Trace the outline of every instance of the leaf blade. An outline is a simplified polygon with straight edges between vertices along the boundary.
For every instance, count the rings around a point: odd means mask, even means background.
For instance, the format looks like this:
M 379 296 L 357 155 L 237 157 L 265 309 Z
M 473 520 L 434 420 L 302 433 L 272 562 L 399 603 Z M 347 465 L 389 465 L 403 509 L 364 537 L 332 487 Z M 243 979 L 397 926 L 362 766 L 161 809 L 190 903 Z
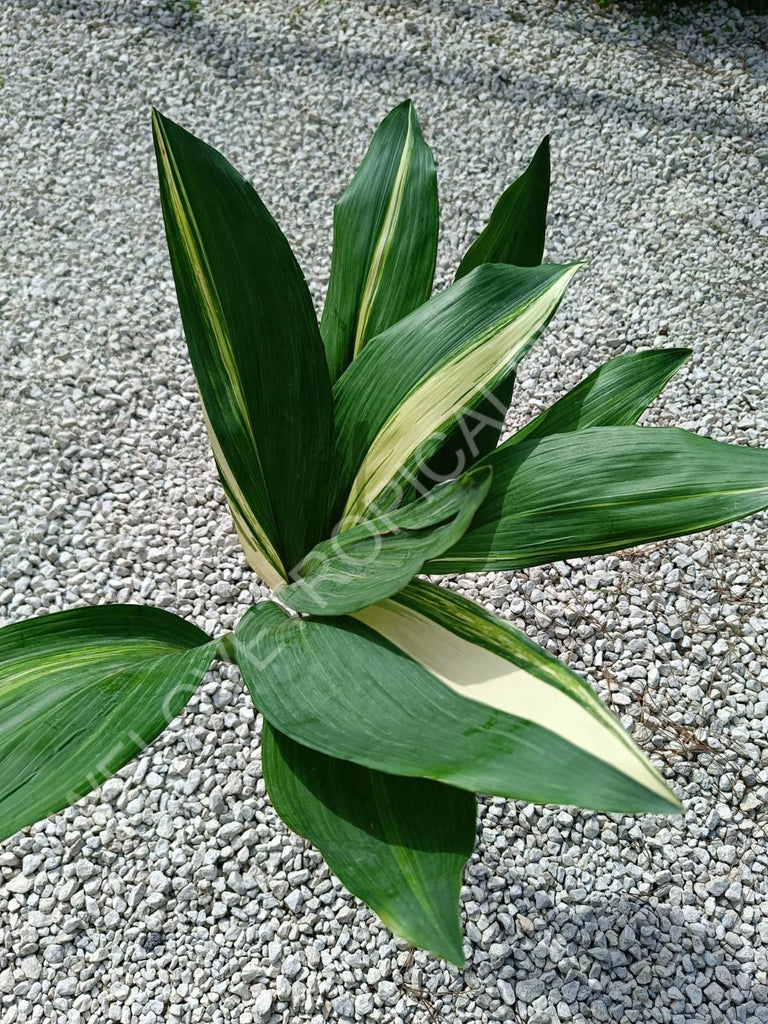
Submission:
M 584 682 L 509 626 L 445 590 L 421 583 L 348 618 L 294 619 L 267 601 L 248 611 L 235 632 L 236 659 L 256 706 L 275 727 L 303 745 L 379 771 L 432 778 L 460 788 L 538 802 L 576 804 L 601 810 L 670 811 L 679 807 L 661 779 Z M 443 601 L 436 616 L 427 602 L 409 608 L 425 588 Z M 476 634 L 473 641 L 459 634 L 467 617 Z
M 262 737 L 262 760 L 265 783 L 274 808 L 290 829 L 314 844 L 343 884 L 377 913 L 391 930 L 414 944 L 461 966 L 464 962 L 458 908 L 462 869 L 474 846 L 476 826 L 475 798 L 470 793 L 428 780 L 389 775 L 320 753 L 290 739 L 265 722 Z
M 437 251 L 438 215 L 436 174 L 431 151 L 424 140 L 412 102 L 407 101 L 395 108 L 381 123 L 354 178 L 334 210 L 334 242 L 328 293 L 320 324 L 332 381 L 337 379 L 370 338 L 397 322 L 430 297 Z
M 350 613 L 389 596 L 404 587 L 428 559 L 443 552 L 460 538 L 488 493 L 491 481 L 491 470 L 479 468 L 456 480 L 439 486 L 417 501 L 362 523 L 317 545 L 301 564 L 299 579 L 278 591 L 281 602 L 297 611 L 320 615 L 337 615 Z
M 0 628 L 0 839 L 61 809 L 98 785 L 153 740 L 185 705 L 213 659 L 218 643 L 189 623 L 157 608 L 111 605 L 46 615 Z
M 205 411 L 205 419 L 219 472 L 251 565 L 271 585 L 276 585 L 322 535 L 329 516 L 329 481 L 334 440 L 330 384 L 323 348 L 307 286 L 288 244 L 254 190 L 219 153 L 154 110 L 153 129 L 166 234 L 187 343 Z
M 536 266 L 541 264 L 544 250 L 550 181 L 549 136 L 542 141 L 524 173 L 510 185 L 496 204 L 488 223 L 465 255 L 454 278 L 458 280 L 477 266 L 486 263 L 499 263 L 520 266 Z M 420 471 L 416 487 L 417 492 L 432 487 L 436 481 L 448 479 L 467 469 L 497 445 L 512 398 L 515 381 L 514 368 L 490 391 L 470 406 L 445 441 Z
M 440 430 L 450 427 L 484 389 L 492 388 L 510 373 L 549 320 L 580 265 L 527 268 L 485 265 L 450 287 L 372 341 L 338 381 L 334 389 L 338 446 L 339 493 L 345 504 L 341 518 L 363 517 L 374 501 L 382 511 L 400 499 L 403 488 L 396 478 L 413 462 L 416 470 L 440 443 Z M 387 380 L 387 389 L 381 389 L 381 380 Z
M 635 424 L 642 414 L 658 396 L 669 381 L 690 356 L 690 348 L 655 350 L 618 356 L 603 364 L 561 398 L 518 431 L 506 443 L 517 443 L 558 433 L 566 433 L 595 426 L 630 426 Z
M 511 446 L 525 440 L 597 426 L 616 425 L 634 425 L 690 355 L 692 350 L 682 348 L 655 350 L 618 356 L 606 362 L 513 435 L 503 444 Z M 501 387 L 464 415 L 450 437 L 422 471 L 417 489 L 429 489 L 438 481 L 453 477 L 484 455 L 493 451 L 503 426 L 505 413 L 511 399 L 514 380 L 514 373 Z
M 675 428 L 627 427 L 594 427 L 498 447 L 486 460 L 495 470 L 491 489 L 470 527 L 454 547 L 425 565 L 426 572 L 445 573 L 509 569 L 601 553 L 710 529 L 768 508 L 768 451 L 725 444 Z
M 535 266 L 541 263 L 545 246 L 546 223 L 550 186 L 550 151 L 549 136 L 545 136 L 525 171 L 507 188 L 498 201 L 486 226 L 465 254 L 456 273 L 456 281 L 478 266 L 485 263 L 502 263 L 520 266 Z

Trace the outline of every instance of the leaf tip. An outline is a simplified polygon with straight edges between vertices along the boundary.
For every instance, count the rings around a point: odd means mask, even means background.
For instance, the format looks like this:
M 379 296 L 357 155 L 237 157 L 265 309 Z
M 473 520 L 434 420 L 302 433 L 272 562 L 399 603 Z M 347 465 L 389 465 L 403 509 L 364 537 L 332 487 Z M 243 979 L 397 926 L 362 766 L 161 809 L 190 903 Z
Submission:
M 466 961 L 462 948 L 461 951 L 454 953 L 449 956 L 447 954 L 444 958 L 450 963 L 454 965 L 457 969 L 462 970 L 466 967 Z
M 567 283 L 569 283 L 576 275 L 579 272 L 589 264 L 589 261 L 585 260 L 577 261 L 564 265 L 564 275 Z
M 667 810 L 663 813 L 681 815 L 685 813 L 685 808 L 683 803 L 669 788 L 668 792 L 667 803 Z

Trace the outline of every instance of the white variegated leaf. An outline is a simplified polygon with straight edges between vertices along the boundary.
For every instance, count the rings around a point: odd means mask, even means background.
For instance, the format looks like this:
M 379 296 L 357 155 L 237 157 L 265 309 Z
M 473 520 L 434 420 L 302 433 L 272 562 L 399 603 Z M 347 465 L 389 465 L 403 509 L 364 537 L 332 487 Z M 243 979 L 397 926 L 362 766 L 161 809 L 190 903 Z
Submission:
M 521 268 L 499 265 L 482 265 L 372 341 L 338 381 L 334 390 L 339 451 L 339 475 L 344 501 L 342 520 L 353 522 L 376 509 L 383 510 L 396 503 L 405 486 L 410 484 L 423 461 L 437 448 L 444 433 L 478 397 L 508 375 L 550 319 L 580 265 Z

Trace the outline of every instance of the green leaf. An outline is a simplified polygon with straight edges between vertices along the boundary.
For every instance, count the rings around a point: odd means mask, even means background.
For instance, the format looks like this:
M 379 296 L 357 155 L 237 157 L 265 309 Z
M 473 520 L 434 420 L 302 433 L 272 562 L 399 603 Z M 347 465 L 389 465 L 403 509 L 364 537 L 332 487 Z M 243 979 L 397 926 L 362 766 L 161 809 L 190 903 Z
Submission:
M 338 469 L 341 500 L 347 499 L 341 516 L 354 524 L 374 502 L 380 511 L 398 503 L 405 487 L 413 483 L 415 474 L 444 438 L 446 432 L 485 389 L 492 389 L 513 370 L 553 314 L 567 286 L 580 265 L 565 266 L 548 265 L 529 269 L 486 264 L 451 286 L 370 342 L 337 382 L 334 390 L 339 457 Z
M 395 934 L 461 967 L 464 963 L 459 910 L 459 898 L 463 866 L 473 850 L 476 833 L 476 804 L 472 794 L 437 782 L 382 773 L 326 755 L 291 740 L 265 722 L 262 737 L 262 756 L 264 779 L 274 807 L 287 826 L 313 844 L 346 887 L 372 908 Z
M 545 136 L 524 173 L 509 186 L 498 201 L 485 228 L 466 253 L 456 273 L 457 280 L 479 265 L 486 263 L 503 263 L 518 266 L 535 266 L 541 263 L 544 250 L 548 201 L 550 188 L 550 153 L 549 136 Z
M 418 501 L 362 523 L 321 543 L 312 550 L 300 567 L 300 579 L 279 591 L 280 601 L 297 611 L 324 615 L 337 615 L 355 611 L 391 595 L 405 586 L 429 558 L 439 555 L 460 538 L 487 494 L 491 483 L 490 470 L 480 468 L 456 480 L 439 486 Z
M 395 597 L 356 613 L 354 617 L 303 619 L 290 617 L 274 603 L 262 602 L 245 614 L 235 632 L 236 659 L 255 704 L 272 725 L 298 742 L 329 755 L 392 774 L 427 777 L 465 789 L 538 802 L 572 804 L 604 811 L 671 811 L 678 806 L 662 780 L 585 682 L 514 629 L 469 602 L 430 584 L 411 584 Z
M 250 566 L 271 586 L 277 585 L 329 528 L 329 493 L 334 442 L 331 387 L 321 339 L 307 285 L 287 242 L 254 190 L 219 153 L 155 111 L 153 125 L 166 232 L 184 329 L 203 404 L 207 427 L 223 486 Z
M 0 840 L 72 803 L 95 788 L 148 745 L 184 707 L 214 659 L 218 642 L 188 622 L 160 609 L 132 605 L 83 608 L 39 617 L 0 628 Z
M 675 428 L 626 427 L 598 427 L 500 446 L 482 462 L 494 469 L 491 490 L 468 530 L 452 549 L 428 562 L 424 570 L 431 573 L 475 572 L 510 569 L 605 552 L 705 530 L 748 516 L 768 506 L 768 451 L 724 444 Z
M 412 102 L 408 100 L 394 109 L 381 123 L 354 178 L 335 207 L 333 253 L 329 285 L 321 325 L 332 381 L 336 380 L 368 340 L 398 321 L 429 298 L 434 275 L 438 229 L 438 208 L 436 174 L 431 151 L 423 138 Z
M 661 392 L 666 384 L 691 354 L 691 349 L 667 349 L 618 356 L 601 366 L 560 399 L 513 435 L 505 444 L 511 446 L 525 440 L 597 426 L 612 425 L 633 425 Z M 501 430 L 514 383 L 512 376 L 479 406 L 465 413 L 451 436 L 420 473 L 416 491 L 428 490 L 439 480 L 449 479 L 493 450 Z
M 657 397 L 671 378 L 690 356 L 690 348 L 657 350 L 618 356 L 606 362 L 555 403 L 532 420 L 505 443 L 511 446 L 521 441 L 598 426 L 633 426 L 642 414 Z
M 500 263 L 518 266 L 538 266 L 541 262 L 544 249 L 550 178 L 549 136 L 542 141 L 527 169 L 505 192 L 498 202 L 487 225 L 466 254 L 456 273 L 456 281 L 480 264 Z M 492 390 L 488 390 L 468 408 L 441 446 L 420 471 L 415 489 L 418 493 L 429 489 L 438 481 L 449 479 L 464 471 L 497 445 L 511 401 L 515 382 L 515 371 L 511 370 Z

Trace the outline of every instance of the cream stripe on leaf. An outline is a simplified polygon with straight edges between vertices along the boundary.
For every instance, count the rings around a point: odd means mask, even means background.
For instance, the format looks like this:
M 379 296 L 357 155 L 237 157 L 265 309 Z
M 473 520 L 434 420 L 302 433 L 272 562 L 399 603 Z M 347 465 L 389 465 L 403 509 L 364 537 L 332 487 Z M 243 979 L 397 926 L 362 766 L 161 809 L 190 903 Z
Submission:
M 543 803 L 556 803 L 625 813 L 677 811 L 680 806 L 657 773 L 622 730 L 617 720 L 593 697 L 585 683 L 550 656 L 532 646 L 514 630 L 453 595 L 422 600 L 421 589 L 440 590 L 425 583 L 346 618 L 295 619 L 270 602 L 259 604 L 247 613 L 234 634 L 237 661 L 255 704 L 274 727 L 301 744 L 327 754 L 387 773 L 431 778 L 465 789 Z
M 465 534 L 452 548 L 428 562 L 424 570 L 433 574 L 503 570 L 607 552 L 706 530 L 768 508 L 768 450 L 725 444 L 675 428 L 605 426 L 526 439 L 517 444 L 513 436 L 478 464 L 493 467 L 493 477 L 489 493 Z
M 259 521 L 252 514 L 246 497 L 225 457 L 218 439 L 203 405 L 203 416 L 219 476 L 247 562 L 250 566 L 269 587 L 276 589 L 284 584 L 286 573 L 279 556 Z
M 540 438 L 555 433 L 566 433 L 594 426 L 617 425 L 633 425 L 659 395 L 664 387 L 691 354 L 690 349 L 662 349 L 618 356 L 605 363 L 511 437 L 504 446 L 508 448 L 526 439 Z M 496 444 L 488 444 L 490 429 L 498 440 L 504 414 L 503 391 L 497 389 L 494 396 L 463 417 L 463 421 L 421 474 L 419 481 L 423 487 L 433 487 L 435 480 L 444 479 L 454 467 L 459 472 L 467 465 L 473 464 L 478 456 L 493 450 Z M 511 394 L 512 377 L 505 384 Z M 469 452 L 472 458 L 463 457 L 462 452 Z
M 479 393 L 492 388 L 514 368 L 551 317 L 580 264 L 565 266 L 548 265 L 530 268 L 482 265 L 370 342 L 337 383 L 334 389 L 339 458 L 338 473 L 343 517 L 354 522 L 372 509 L 387 510 L 402 494 L 404 473 L 412 478 L 464 410 L 471 406 Z
M 394 598 L 358 612 L 356 616 L 429 670 L 454 691 L 472 700 L 542 726 L 582 748 L 671 802 L 673 798 L 662 779 L 585 681 L 514 628 L 485 612 L 482 608 L 452 592 L 421 581 L 415 581 Z
M 50 614 L 0 628 L 0 840 L 70 804 L 99 785 L 154 740 L 186 704 L 215 657 L 219 642 L 185 621 L 163 610 L 140 606 L 111 605 Z
M 464 962 L 459 911 L 459 898 L 464 864 L 472 852 L 476 836 L 476 801 L 471 793 L 431 780 L 387 774 L 329 756 L 298 743 L 265 723 L 262 734 L 262 757 L 264 778 L 269 796 L 279 816 L 294 831 L 312 843 L 346 887 L 372 908 L 392 931 L 414 944 L 463 967 Z
M 220 154 L 155 111 L 153 125 L 166 233 L 185 334 L 206 415 L 206 423 L 227 497 L 237 500 L 236 523 L 254 570 L 269 573 L 270 583 L 287 577 L 289 572 L 328 530 L 333 451 L 333 415 L 330 382 L 323 347 L 307 285 L 287 242 L 254 190 Z
M 429 298 L 433 281 L 438 235 L 438 208 L 436 174 L 432 153 L 423 138 L 412 102 L 407 101 L 394 109 L 381 123 L 354 178 L 334 208 L 333 252 L 328 292 L 320 324 L 332 380 L 336 380 L 369 339 L 401 319 Z
M 619 356 L 605 363 L 513 435 L 500 447 L 511 454 L 512 447 L 527 439 L 532 440 L 559 433 L 568 433 L 596 426 L 633 425 L 662 391 L 665 385 L 692 353 L 690 349 L 663 349 Z M 431 572 L 441 572 L 434 563 L 430 567 Z M 453 455 L 455 459 L 456 445 L 454 441 Z
M 545 243 L 547 212 L 550 184 L 550 156 L 549 137 L 545 137 L 525 171 L 505 191 L 496 204 L 487 225 L 466 253 L 456 273 L 456 281 L 481 264 L 502 263 L 517 266 L 538 266 L 542 261 Z M 418 475 L 417 489 L 430 489 L 435 482 L 460 473 L 497 445 L 503 427 L 506 413 L 510 406 L 515 385 L 515 372 L 513 368 L 489 392 L 476 399 Z

